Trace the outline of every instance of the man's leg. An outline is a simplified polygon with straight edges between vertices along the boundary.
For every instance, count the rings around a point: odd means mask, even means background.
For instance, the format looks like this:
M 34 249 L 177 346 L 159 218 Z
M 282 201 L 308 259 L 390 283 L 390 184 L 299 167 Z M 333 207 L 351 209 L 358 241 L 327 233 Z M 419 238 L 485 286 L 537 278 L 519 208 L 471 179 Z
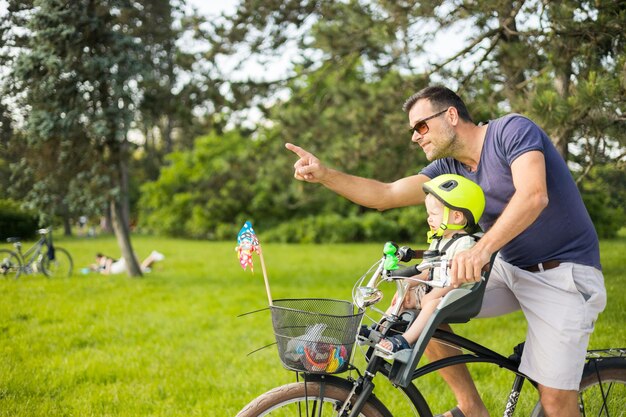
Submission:
M 542 406 L 546 416 L 580 416 L 577 400 L 577 391 L 585 362 L 586 350 L 595 320 L 606 304 L 606 295 L 601 271 L 592 267 L 569 263 L 563 263 L 556 268 L 534 273 L 521 270 L 516 271 L 516 284 L 517 296 L 528 323 L 528 332 L 519 370 L 538 382 Z
M 555 416 L 564 417 L 580 417 L 580 413 L 578 405 L 578 392 L 574 390 L 562 390 L 539 385 L 540 399 L 546 417 L 551 417 Z
M 556 268 L 536 273 L 518 270 L 516 274 L 516 284 L 517 296 L 528 324 L 528 330 L 519 370 L 542 386 L 542 405 L 549 410 L 554 405 L 557 409 L 564 404 L 573 409 L 578 388 L 585 363 L 586 350 L 597 316 L 604 308 L 606 301 L 606 294 L 603 283 L 602 273 L 595 268 L 571 263 L 563 263 Z
M 457 400 L 459 407 L 466 417 L 488 417 L 489 414 L 479 394 L 468 370 L 465 365 L 455 365 L 440 370 L 439 373 L 452 390 Z M 452 356 L 459 355 L 462 351 L 451 346 L 431 340 L 425 351 L 426 356 L 430 362 L 447 357 Z M 441 328 L 448 331 L 452 331 L 449 325 L 442 325 Z

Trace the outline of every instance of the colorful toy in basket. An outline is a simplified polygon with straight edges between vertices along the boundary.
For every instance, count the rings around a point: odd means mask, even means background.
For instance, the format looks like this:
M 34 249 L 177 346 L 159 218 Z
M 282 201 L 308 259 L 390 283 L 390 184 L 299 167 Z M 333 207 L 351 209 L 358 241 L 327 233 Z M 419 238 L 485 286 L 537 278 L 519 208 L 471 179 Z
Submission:
M 332 373 L 337 371 L 348 360 L 347 355 L 347 349 L 342 345 L 337 343 L 318 342 L 314 344 L 309 344 L 304 347 L 305 354 L 302 361 L 305 368 L 311 372 L 325 372 Z
M 307 370 L 311 372 L 335 372 L 343 366 L 348 360 L 348 353 L 346 347 L 337 340 L 333 338 L 321 335 L 328 325 L 319 323 L 307 327 L 305 334 L 299 337 L 293 339 L 288 342 L 285 357 L 295 363 L 299 362 Z
M 287 343 L 287 347 L 285 353 L 285 357 L 291 361 L 296 362 L 300 362 L 305 352 L 304 348 L 307 343 L 314 343 L 320 340 L 322 333 L 327 326 L 321 322 L 307 327 L 305 332 L 302 336 L 293 338 Z

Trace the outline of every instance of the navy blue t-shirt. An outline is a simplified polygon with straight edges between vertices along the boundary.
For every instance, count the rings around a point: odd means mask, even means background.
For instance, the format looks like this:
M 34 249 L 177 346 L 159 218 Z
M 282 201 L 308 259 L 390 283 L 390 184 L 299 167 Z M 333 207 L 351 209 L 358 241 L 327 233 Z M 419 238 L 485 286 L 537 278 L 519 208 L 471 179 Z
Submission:
M 565 162 L 543 130 L 530 120 L 518 114 L 511 114 L 489 122 L 477 170 L 473 173 L 463 164 L 451 158 L 445 158 L 433 161 L 420 172 L 432 179 L 439 175 L 449 173 L 457 174 L 472 180 L 481 185 L 486 197 L 485 211 L 479 223 L 483 231 L 488 231 L 498 218 L 510 200 L 515 191 L 512 179 L 511 166 L 512 162 L 523 153 L 535 150 L 541 151 L 545 156 L 547 189 L 549 201 L 548 205 L 528 228 L 503 247 L 500 252 L 504 260 L 519 267 L 534 265 L 547 260 L 558 260 L 562 262 L 572 262 L 592 266 L 601 269 L 597 234 L 574 181 Z

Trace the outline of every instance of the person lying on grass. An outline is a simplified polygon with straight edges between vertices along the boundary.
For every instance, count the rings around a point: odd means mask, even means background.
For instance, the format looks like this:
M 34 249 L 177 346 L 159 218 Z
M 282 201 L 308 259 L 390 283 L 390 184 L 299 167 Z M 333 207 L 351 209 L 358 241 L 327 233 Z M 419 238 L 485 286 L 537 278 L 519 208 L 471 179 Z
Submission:
M 96 253 L 96 263 L 91 265 L 90 269 L 105 275 L 116 274 L 120 274 L 126 271 L 126 263 L 123 257 L 117 260 L 102 254 L 103 253 Z M 151 266 L 156 262 L 164 259 L 164 255 L 161 253 L 154 250 L 145 258 L 141 264 L 141 272 L 151 272 Z
M 442 260 L 454 258 L 455 254 L 470 248 L 477 242 L 477 236 L 471 234 L 477 230 L 477 223 L 484 210 L 485 198 L 482 189 L 475 183 L 463 177 L 452 174 L 443 174 L 423 184 L 423 189 L 426 194 L 425 205 L 428 216 L 427 221 L 430 229 L 428 233 L 429 251 L 437 251 Z M 376 346 L 376 350 L 383 356 L 389 356 L 398 351 L 410 348 L 416 341 L 441 300 L 454 287 L 434 288 L 418 282 L 409 280 L 410 289 L 403 300 L 398 300 L 396 294 L 388 311 L 391 311 L 397 302 L 403 303 L 403 308 L 421 310 L 415 320 L 403 335 L 395 335 L 381 340 Z M 425 271 L 414 277 L 423 280 L 444 280 L 447 272 L 435 267 L 432 271 Z M 475 282 L 462 285 L 474 286 Z

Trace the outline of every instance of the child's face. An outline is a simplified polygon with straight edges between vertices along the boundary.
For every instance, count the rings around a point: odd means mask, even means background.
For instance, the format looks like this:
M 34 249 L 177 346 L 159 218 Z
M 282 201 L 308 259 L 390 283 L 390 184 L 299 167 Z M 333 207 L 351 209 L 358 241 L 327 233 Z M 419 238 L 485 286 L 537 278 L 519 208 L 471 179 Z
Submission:
M 431 231 L 437 230 L 441 224 L 443 220 L 444 205 L 435 197 L 431 194 L 427 194 L 425 200 L 425 205 L 428 216 L 427 221 Z M 464 215 L 460 212 L 456 210 L 449 210 L 449 219 L 446 219 L 448 224 L 464 224 L 465 220 Z M 445 230 L 444 236 L 455 233 L 455 230 Z
M 425 200 L 425 205 L 428 216 L 427 221 L 431 231 L 437 230 L 442 222 L 443 211 L 444 207 L 442 203 L 430 194 L 427 194 Z

